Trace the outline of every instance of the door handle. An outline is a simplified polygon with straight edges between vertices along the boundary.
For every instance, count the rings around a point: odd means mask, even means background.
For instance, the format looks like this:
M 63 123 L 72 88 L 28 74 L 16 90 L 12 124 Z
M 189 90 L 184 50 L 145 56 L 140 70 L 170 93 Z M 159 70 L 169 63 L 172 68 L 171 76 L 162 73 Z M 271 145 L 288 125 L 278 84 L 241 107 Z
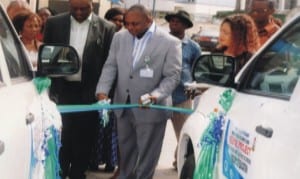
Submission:
M 2 153 L 3 153 L 5 149 L 5 145 L 3 141 L 0 140 L 0 155 L 2 155 Z
M 26 119 L 26 125 L 30 125 L 34 120 L 34 115 L 32 113 L 28 113 L 30 114 L 27 114 L 25 121 Z
M 269 127 L 264 127 L 261 125 L 255 127 L 257 128 L 255 129 L 257 133 L 258 133 L 268 138 L 271 138 L 273 134 L 273 129 Z

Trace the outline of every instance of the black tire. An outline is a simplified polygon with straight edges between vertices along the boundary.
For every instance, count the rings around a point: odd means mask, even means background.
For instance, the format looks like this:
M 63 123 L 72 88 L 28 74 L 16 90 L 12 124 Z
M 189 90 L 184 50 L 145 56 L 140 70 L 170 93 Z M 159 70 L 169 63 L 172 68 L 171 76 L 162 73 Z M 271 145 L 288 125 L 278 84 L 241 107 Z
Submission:
M 180 179 L 193 179 L 193 175 L 195 167 L 195 159 L 194 154 L 190 154 L 186 159 L 182 168 L 180 176 Z

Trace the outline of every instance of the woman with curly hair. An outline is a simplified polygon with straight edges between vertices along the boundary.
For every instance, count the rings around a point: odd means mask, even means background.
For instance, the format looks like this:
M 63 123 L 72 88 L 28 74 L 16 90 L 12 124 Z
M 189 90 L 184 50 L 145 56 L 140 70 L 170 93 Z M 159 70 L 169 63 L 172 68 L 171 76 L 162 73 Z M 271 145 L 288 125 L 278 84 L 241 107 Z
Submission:
M 235 75 L 242 67 L 258 49 L 260 45 L 258 34 L 255 23 L 251 17 L 245 14 L 234 14 L 236 15 L 229 16 L 224 19 L 221 24 L 220 29 L 219 43 L 217 47 L 217 51 L 222 51 L 225 55 L 233 57 L 236 61 Z

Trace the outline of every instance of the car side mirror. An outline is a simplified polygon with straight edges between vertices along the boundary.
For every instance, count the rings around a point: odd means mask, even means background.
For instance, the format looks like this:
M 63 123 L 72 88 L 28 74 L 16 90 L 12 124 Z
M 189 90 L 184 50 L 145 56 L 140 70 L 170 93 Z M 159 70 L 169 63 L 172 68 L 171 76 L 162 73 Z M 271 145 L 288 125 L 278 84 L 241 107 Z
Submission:
M 234 60 L 232 57 L 226 56 L 222 54 L 207 54 L 201 56 L 194 62 L 192 70 L 192 74 L 193 80 L 197 82 L 198 83 L 206 83 L 221 86 L 231 86 L 234 82 Z
M 79 57 L 76 50 L 72 47 L 67 45 L 55 45 L 43 44 L 39 49 L 37 75 L 40 76 L 44 76 L 57 77 L 74 74 L 78 72 L 79 70 L 80 64 Z

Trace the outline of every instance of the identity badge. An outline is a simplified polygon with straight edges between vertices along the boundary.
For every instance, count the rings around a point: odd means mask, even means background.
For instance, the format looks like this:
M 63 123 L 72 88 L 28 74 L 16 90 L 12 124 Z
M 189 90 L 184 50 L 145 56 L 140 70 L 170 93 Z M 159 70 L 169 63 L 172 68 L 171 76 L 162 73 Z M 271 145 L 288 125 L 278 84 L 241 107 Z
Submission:
M 140 70 L 140 77 L 147 78 L 153 78 L 154 74 L 153 69 L 149 68 L 144 68 Z
M 154 74 L 153 69 L 152 69 L 149 67 L 150 65 L 149 66 L 150 62 L 150 56 L 145 56 L 144 60 L 145 66 L 145 68 L 141 69 L 140 72 L 140 76 L 144 78 L 153 78 Z

